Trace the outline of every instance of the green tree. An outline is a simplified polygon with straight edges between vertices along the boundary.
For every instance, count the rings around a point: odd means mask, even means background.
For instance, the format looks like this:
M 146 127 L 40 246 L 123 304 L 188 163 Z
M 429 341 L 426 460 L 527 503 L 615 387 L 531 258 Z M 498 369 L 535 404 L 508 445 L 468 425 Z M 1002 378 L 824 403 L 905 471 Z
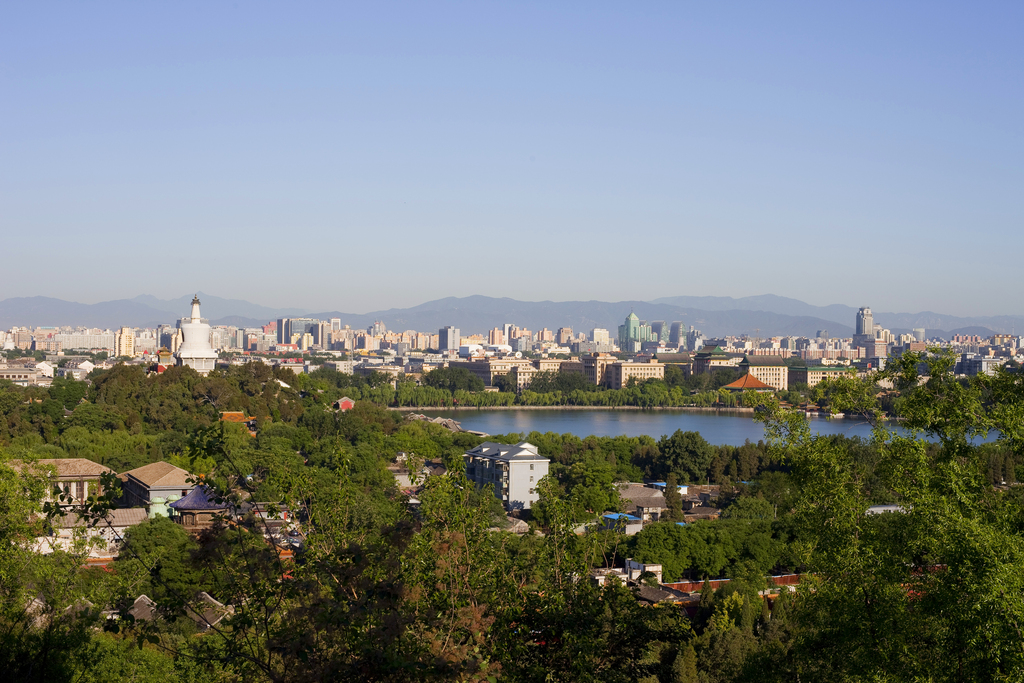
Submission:
M 665 502 L 668 509 L 666 513 L 666 520 L 673 522 L 683 522 L 682 497 L 680 491 L 677 477 L 674 472 L 670 472 L 666 477 L 665 482 Z
M 457 391 L 483 391 L 485 387 L 484 381 L 465 368 L 450 368 L 439 368 L 423 374 L 422 381 L 428 386 L 447 390 L 453 394 Z
M 810 539 L 807 563 L 813 578 L 802 584 L 791 616 L 799 626 L 787 651 L 777 651 L 774 668 L 780 681 L 796 674 L 803 680 L 909 680 L 960 681 L 1016 679 L 1024 675 L 1024 654 L 1020 647 L 1019 624 L 1024 623 L 1024 557 L 1019 495 L 991 488 L 985 481 L 986 458 L 980 458 L 976 437 L 995 429 L 1009 445 L 1019 448 L 1024 410 L 1024 379 L 1007 372 L 961 380 L 953 376 L 954 357 L 945 352 L 903 354 L 878 378 L 891 381 L 898 396 L 893 405 L 904 433 L 889 429 L 880 417 L 873 384 L 843 377 L 822 387 L 832 409 L 871 416 L 876 425 L 872 441 L 879 455 L 876 474 L 904 511 L 881 516 L 864 514 L 872 501 L 872 491 L 850 442 L 811 436 L 805 419 L 767 400 L 759 413 L 772 443 L 791 466 L 800 491 L 796 512 Z

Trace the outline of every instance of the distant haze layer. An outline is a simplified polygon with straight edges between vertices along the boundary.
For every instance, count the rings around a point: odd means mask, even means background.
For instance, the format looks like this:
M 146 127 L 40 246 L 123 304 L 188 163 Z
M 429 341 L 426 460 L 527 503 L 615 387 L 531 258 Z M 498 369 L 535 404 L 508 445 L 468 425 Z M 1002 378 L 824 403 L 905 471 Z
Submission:
M 203 314 L 215 324 L 254 327 L 281 317 L 305 316 L 323 319 L 340 318 L 343 325 L 361 329 L 380 319 L 389 329 L 433 332 L 444 325 L 454 325 L 465 333 L 482 332 L 509 322 L 530 329 L 572 327 L 575 332 L 588 332 L 595 327 L 607 329 L 613 334 L 631 310 L 644 320 L 680 321 L 709 335 L 812 336 L 825 329 L 830 337 L 851 336 L 857 308 L 843 305 L 815 306 L 793 299 L 771 295 L 735 299 L 728 297 L 669 297 L 653 301 L 602 301 L 531 302 L 481 296 L 443 298 L 407 308 L 355 313 L 336 311 L 314 311 L 298 308 L 278 309 L 236 299 L 226 299 L 199 292 Z M 13 298 L 0 301 L 0 328 L 68 325 L 110 328 L 122 326 L 148 327 L 171 323 L 187 314 L 192 295 L 166 300 L 145 296 L 88 305 L 43 297 Z M 924 327 L 930 337 L 946 337 L 951 334 L 983 334 L 1024 331 L 1024 316 L 960 317 L 931 312 L 909 313 L 889 313 L 875 310 L 874 321 L 898 333 Z

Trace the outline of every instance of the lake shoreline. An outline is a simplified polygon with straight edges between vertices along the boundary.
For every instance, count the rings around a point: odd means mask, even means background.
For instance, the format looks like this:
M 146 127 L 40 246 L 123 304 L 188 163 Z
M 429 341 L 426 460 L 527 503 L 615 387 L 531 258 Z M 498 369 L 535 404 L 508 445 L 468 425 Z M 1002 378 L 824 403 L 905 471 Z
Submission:
M 478 407 L 472 406 L 454 407 L 402 406 L 388 409 L 399 412 L 468 412 L 511 411 L 564 411 L 569 410 L 592 411 L 602 410 L 609 411 L 682 411 L 740 415 L 749 415 L 754 413 L 754 409 L 745 407 L 719 408 L 695 406 L 657 406 L 651 407 L 627 406 L 488 406 Z

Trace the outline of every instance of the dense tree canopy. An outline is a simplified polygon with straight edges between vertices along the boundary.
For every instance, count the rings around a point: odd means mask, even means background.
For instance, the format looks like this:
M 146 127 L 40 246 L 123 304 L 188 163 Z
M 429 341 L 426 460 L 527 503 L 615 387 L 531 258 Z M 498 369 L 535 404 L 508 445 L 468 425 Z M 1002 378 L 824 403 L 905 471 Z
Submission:
M 475 396 L 467 391 L 319 371 L 298 376 L 257 363 L 201 377 L 185 367 L 156 376 L 123 365 L 95 375 L 91 384 L 60 380 L 48 389 L 0 385 L 0 670 L 12 681 L 129 680 L 305 681 L 309 680 L 710 681 L 1018 680 L 1024 673 L 1018 625 L 1024 622 L 1024 516 L 1020 486 L 1024 404 L 1022 376 L 1007 372 L 965 380 L 952 376 L 949 357 L 906 354 L 883 375 L 895 387 L 883 400 L 902 419 L 898 431 L 880 419 L 876 385 L 846 378 L 825 383 L 821 391 L 830 406 L 877 422 L 872 440 L 810 435 L 802 412 L 789 412 L 772 397 L 755 397 L 769 440 L 737 447 L 709 445 L 698 433 L 614 438 L 535 433 L 490 436 L 506 443 L 528 438 L 552 463 L 530 523 L 541 534 L 509 535 L 490 488 L 476 489 L 463 477 L 461 455 L 482 439 L 413 420 L 385 407 L 417 396 Z M 171 520 L 156 518 L 131 528 L 119 558 L 106 570 L 85 568 L 86 527 L 68 548 L 38 554 L 54 522 L 40 503 L 48 484 L 24 463 L 42 457 L 86 457 L 119 471 L 166 459 L 197 473 L 227 501 L 268 500 L 298 513 L 296 555 L 290 558 L 252 516 L 192 537 Z M 624 509 L 614 483 L 647 479 L 721 485 L 721 519 L 679 524 L 672 518 L 647 525 L 633 537 L 596 529 L 592 522 L 604 511 Z M 668 603 L 643 607 L 644 589 L 611 583 L 599 588 L 585 579 L 591 567 L 620 566 L 625 557 L 663 565 L 665 580 L 730 579 L 713 591 L 709 582 L 688 612 Z M 398 455 L 446 463 L 448 475 L 429 477 L 412 501 L 386 467 Z M 199 637 L 194 612 L 201 591 L 233 607 L 233 613 Z M 133 622 L 126 609 L 143 592 L 157 602 L 157 620 Z M 766 592 L 768 575 L 797 571 L 803 578 L 796 592 Z M 646 382 L 621 391 L 651 402 L 682 388 Z M 218 421 L 221 410 L 242 410 L 255 419 L 256 432 Z M 344 394 L 356 399 L 355 409 L 337 413 L 331 404 Z M 899 504 L 899 513 L 867 514 L 878 503 Z M 121 618 L 107 621 L 101 609 L 116 611 Z

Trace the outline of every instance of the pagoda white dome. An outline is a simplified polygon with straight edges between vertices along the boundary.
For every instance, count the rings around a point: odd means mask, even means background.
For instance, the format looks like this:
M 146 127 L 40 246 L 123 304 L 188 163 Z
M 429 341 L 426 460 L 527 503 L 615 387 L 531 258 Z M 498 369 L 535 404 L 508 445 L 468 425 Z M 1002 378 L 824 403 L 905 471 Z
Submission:
M 192 302 L 191 315 L 180 320 L 179 327 L 182 333 L 182 342 L 175 355 L 178 360 L 178 365 L 187 365 L 203 375 L 214 369 L 218 353 L 213 349 L 211 341 L 211 328 L 207 321 L 200 316 L 200 302 L 196 294 Z

